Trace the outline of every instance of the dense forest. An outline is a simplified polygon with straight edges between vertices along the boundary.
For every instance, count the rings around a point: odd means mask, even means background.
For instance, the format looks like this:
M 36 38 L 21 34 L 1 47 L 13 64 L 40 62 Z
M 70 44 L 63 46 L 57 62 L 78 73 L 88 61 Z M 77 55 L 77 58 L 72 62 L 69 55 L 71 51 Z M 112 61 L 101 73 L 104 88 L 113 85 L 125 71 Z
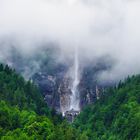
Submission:
M 8 67 L 7 65 L 5 66 L 1 64 L 0 67 L 0 121 L 0 139 L 5 140 L 14 140 L 12 139 L 19 140 L 53 140 L 66 140 L 81 139 L 80 133 L 77 132 L 75 128 L 69 125 L 67 121 L 62 119 L 61 115 L 56 114 L 54 110 L 53 109 L 49 109 L 44 101 L 42 96 L 38 89 L 29 81 L 26 82 L 20 75 L 16 74 L 16 72 Z
M 111 88 L 106 90 L 104 94 L 94 105 L 91 105 L 85 108 L 78 117 L 75 121 L 74 125 L 77 128 L 82 132 L 84 131 L 85 135 L 91 140 L 140 140 L 140 75 L 129 77 L 123 82 L 120 82 L 117 87 Z
M 1 64 L 0 67 L 0 131 L 0 139 L 3 140 L 61 140 L 140 140 L 140 75 L 129 77 L 123 82 L 119 82 L 118 86 L 107 89 L 105 91 L 101 98 L 95 103 L 90 105 L 85 108 L 75 120 L 72 124 L 70 124 L 52 109 L 49 109 L 47 105 L 44 101 L 42 95 L 35 85 L 30 81 L 25 81 L 23 77 L 16 73 L 15 70 L 10 69 L 7 65 L 5 66 Z

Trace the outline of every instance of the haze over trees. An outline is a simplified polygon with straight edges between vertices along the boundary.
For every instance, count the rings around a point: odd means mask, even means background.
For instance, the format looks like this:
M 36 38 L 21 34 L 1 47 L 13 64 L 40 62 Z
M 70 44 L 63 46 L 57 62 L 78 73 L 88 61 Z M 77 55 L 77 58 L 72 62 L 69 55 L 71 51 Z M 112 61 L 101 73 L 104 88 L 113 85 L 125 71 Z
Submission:
M 140 140 L 140 0 L 0 0 L 0 140 Z

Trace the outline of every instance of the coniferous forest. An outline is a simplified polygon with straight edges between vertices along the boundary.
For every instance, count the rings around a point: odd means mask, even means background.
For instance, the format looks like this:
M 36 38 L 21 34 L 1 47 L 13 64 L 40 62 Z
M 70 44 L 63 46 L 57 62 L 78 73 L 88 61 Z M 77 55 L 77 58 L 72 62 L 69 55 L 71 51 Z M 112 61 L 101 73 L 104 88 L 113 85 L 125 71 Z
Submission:
M 0 140 L 140 140 L 140 0 L 0 0 Z
M 123 82 L 120 82 L 117 87 L 107 89 L 99 100 L 94 104 L 92 104 L 86 107 L 75 120 L 72 124 L 68 123 L 61 115 L 56 113 L 54 109 L 49 109 L 44 101 L 42 96 L 40 92 L 34 84 L 30 81 L 25 81 L 23 77 L 18 74 L 7 66 L 1 64 L 0 67 L 0 125 L 0 139 L 5 140 L 35 140 L 33 139 L 40 140 L 103 140 L 140 140 L 140 75 L 129 77 Z
M 46 139 L 50 140 L 63 139 L 71 139 L 76 138 L 76 134 L 78 136 L 76 129 L 68 125 L 66 121 L 62 119 L 61 115 L 56 114 L 54 110 L 50 110 L 45 103 L 39 91 L 30 81 L 26 82 L 20 75 L 16 74 L 14 70 L 10 69 L 6 64 L 6 66 L 0 65 L 0 100 L 1 98 L 0 105 L 0 139 L 5 140 L 11 140 L 15 139 L 19 140 L 38 139 L 42 140 Z

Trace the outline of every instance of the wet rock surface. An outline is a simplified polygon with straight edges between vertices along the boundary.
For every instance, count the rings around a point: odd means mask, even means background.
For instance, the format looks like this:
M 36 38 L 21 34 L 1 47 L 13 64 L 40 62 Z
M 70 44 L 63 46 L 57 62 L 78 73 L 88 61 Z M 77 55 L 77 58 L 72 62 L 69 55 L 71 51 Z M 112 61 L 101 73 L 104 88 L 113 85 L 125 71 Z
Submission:
M 66 71 L 58 71 L 55 75 L 51 75 L 46 73 L 39 72 L 41 73 L 37 73 L 32 77 L 33 81 L 40 89 L 43 94 L 44 98 L 44 99 L 47 103 L 49 107 L 54 108 L 56 111 L 64 113 L 69 109 L 71 92 L 70 86 L 71 82 L 71 78 L 68 77 Z M 81 76 L 80 82 L 78 86 L 78 88 L 80 96 L 80 109 L 81 109 L 88 104 L 94 103 L 97 99 L 99 99 L 103 91 L 103 86 L 98 84 L 97 77 L 96 78 L 98 70 L 99 72 L 99 67 L 95 72 L 95 68 L 91 69 L 92 68 L 87 68 L 86 70 L 85 68 Z M 94 75 L 93 73 L 94 70 Z M 63 110 L 64 112 L 62 112 Z M 74 112 L 74 109 L 73 110 Z
M 80 113 L 80 111 L 77 111 L 73 109 L 70 110 L 65 112 L 65 114 L 64 114 L 66 119 L 70 122 L 70 123 L 74 121 L 74 120 Z
M 59 112 L 63 112 L 62 111 L 66 112 L 68 109 L 70 105 L 70 97 L 72 93 L 69 85 L 71 85 L 72 81 L 71 77 L 73 73 L 69 75 L 67 75 L 68 71 L 72 67 L 73 63 L 73 59 L 67 60 L 63 62 L 59 62 L 59 59 L 57 62 L 57 58 L 60 58 L 61 54 L 58 49 L 51 44 L 47 44 L 49 45 L 48 49 L 42 49 L 42 51 L 37 52 L 36 55 L 32 55 L 27 57 L 26 55 L 23 55 L 17 50 L 13 47 L 11 50 L 11 55 L 8 55 L 6 60 L 3 60 L 4 63 L 8 64 L 13 68 L 19 73 L 23 75 L 26 80 L 27 80 L 31 79 L 39 88 L 44 97 L 44 100 L 47 102 L 48 106 L 54 109 Z M 98 81 L 98 77 L 102 71 L 110 69 L 112 65 L 111 59 L 106 56 L 103 58 L 98 58 L 100 59 L 93 61 L 95 62 L 89 62 L 81 68 L 81 64 L 82 66 L 84 62 L 82 59 L 82 64 L 79 59 L 80 80 L 77 87 L 79 95 L 80 101 L 80 109 L 81 109 L 88 104 L 94 103 L 97 99 L 99 99 L 102 94 L 104 90 L 104 85 L 100 84 Z M 105 86 L 108 86 L 108 82 L 107 85 Z

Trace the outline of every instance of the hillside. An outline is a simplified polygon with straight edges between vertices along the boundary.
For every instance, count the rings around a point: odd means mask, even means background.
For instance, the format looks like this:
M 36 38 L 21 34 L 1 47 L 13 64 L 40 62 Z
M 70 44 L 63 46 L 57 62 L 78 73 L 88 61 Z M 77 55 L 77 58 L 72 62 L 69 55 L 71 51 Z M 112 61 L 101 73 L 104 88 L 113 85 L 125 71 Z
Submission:
M 8 67 L 9 66 L 0 65 L 0 99 L 1 97 L 0 106 L 0 139 L 5 140 L 32 140 L 36 139 L 43 140 L 103 140 L 140 140 L 140 75 L 129 77 L 123 82 L 120 82 L 117 87 L 106 89 L 104 93 L 99 100 L 92 104 L 87 106 L 80 114 L 75 120 L 74 123 L 70 124 L 65 120 L 61 118 L 61 115 L 56 114 L 54 110 L 49 109 L 43 99 L 42 95 L 35 85 L 33 85 L 30 81 L 26 81 L 19 75 L 13 70 Z
M 43 114 L 50 115 L 49 109 L 45 103 L 44 104 L 43 98 L 41 94 L 37 88 L 37 87 L 33 85 L 30 81 L 26 82 L 25 81 L 23 77 L 19 75 L 17 75 L 15 71 L 9 68 L 8 65 L 4 66 L 1 63 L 0 68 L 0 96 L 1 100 L 3 100 L 7 103 L 12 106 L 17 106 L 20 108 L 18 109 L 23 109 L 32 110 L 39 114 Z
M 111 88 L 107 90 L 106 91 L 100 100 L 98 101 L 93 105 L 91 105 L 85 108 L 78 117 L 75 121 L 74 126 L 80 130 L 80 131 L 84 131 L 85 135 L 90 139 L 88 140 L 139 140 L 140 138 L 140 75 L 129 77 L 123 82 L 120 82 L 116 88 Z
M 140 140 L 140 47 L 140 0 L 0 0 L 0 140 Z
M 47 49 L 45 48 L 41 49 L 33 55 L 34 54 L 27 56 L 13 47 L 10 51 L 10 56 L 6 57 L 6 60 L 2 62 L 5 64 L 9 64 L 12 68 L 16 70 L 16 72 L 22 75 L 26 80 L 31 79 L 31 80 L 38 88 L 43 96 L 43 97 L 49 108 L 53 108 L 59 112 L 68 111 L 69 107 L 68 103 L 70 102 L 69 98 L 70 98 L 72 92 L 71 89 L 73 83 L 74 75 L 74 65 L 73 58 L 69 59 L 65 62 L 62 60 L 58 62 L 58 58 L 62 56 L 61 55 L 60 50 L 52 47 L 53 46 L 48 44 L 48 48 Z M 79 98 L 79 104 L 80 108 L 82 108 L 87 105 L 96 101 L 97 97 L 96 90 L 96 86 L 101 92 L 104 86 L 110 86 L 114 83 L 110 83 L 106 82 L 105 85 L 100 82 L 99 79 L 100 74 L 104 71 L 109 70 L 111 69 L 113 61 L 109 56 L 105 56 L 99 58 L 95 61 L 88 63 L 87 62 L 85 66 L 81 60 L 78 60 L 79 66 L 78 65 L 79 69 L 78 71 L 79 75 L 79 82 L 78 87 L 77 87 L 80 93 Z
M 0 105 L 0 139 L 5 140 L 14 140 L 12 139 L 19 140 L 32 140 L 36 139 L 43 140 L 47 139 L 48 140 L 67 140 L 65 139 L 72 140 L 77 138 L 80 136 L 78 132 L 73 128 L 64 120 L 62 120 L 61 115 L 56 114 L 54 110 L 49 109 L 44 101 L 42 96 L 36 87 L 30 81 L 26 82 L 20 75 L 16 74 L 14 70 L 10 69 L 8 66 L 0 65 L 0 100 L 1 98 Z

